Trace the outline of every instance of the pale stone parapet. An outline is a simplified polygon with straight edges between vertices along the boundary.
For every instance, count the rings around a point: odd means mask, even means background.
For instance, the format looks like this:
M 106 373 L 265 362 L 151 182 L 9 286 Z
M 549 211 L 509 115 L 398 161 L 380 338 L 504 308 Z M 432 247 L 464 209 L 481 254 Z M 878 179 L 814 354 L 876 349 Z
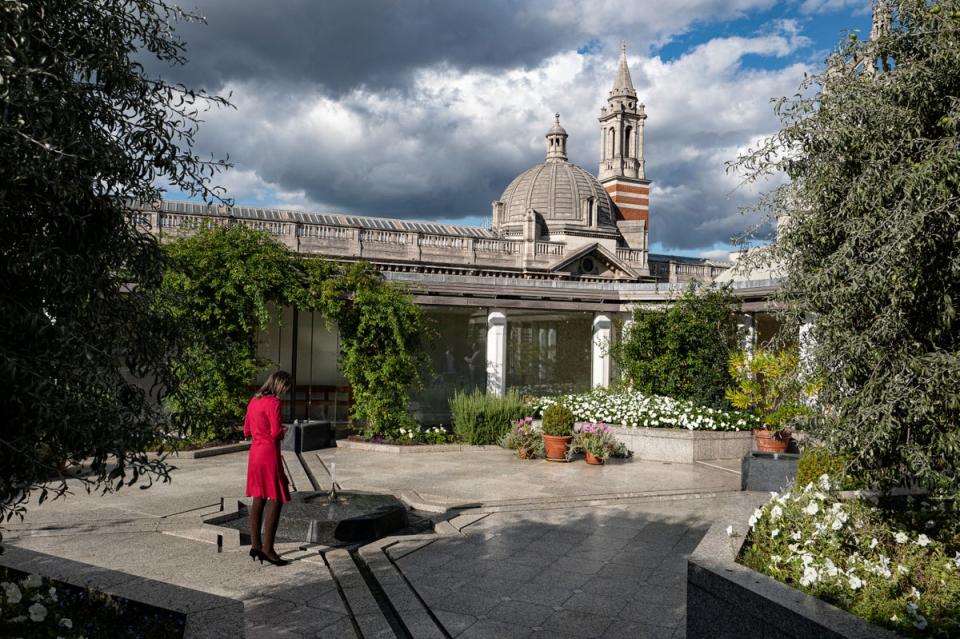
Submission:
M 592 328 L 591 387 L 608 387 L 610 380 L 610 357 L 611 333 L 612 322 L 609 316 L 603 314 L 599 314 L 594 317 Z
M 507 317 L 505 311 L 500 309 L 491 309 L 488 314 L 487 323 L 487 394 L 502 396 L 505 391 L 506 340 L 506 331 Z

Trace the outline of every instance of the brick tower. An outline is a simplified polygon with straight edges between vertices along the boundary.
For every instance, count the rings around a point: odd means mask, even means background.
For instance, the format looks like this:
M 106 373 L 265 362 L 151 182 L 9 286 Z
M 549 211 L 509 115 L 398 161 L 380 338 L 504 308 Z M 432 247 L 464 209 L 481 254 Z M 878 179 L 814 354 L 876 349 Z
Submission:
M 638 101 L 627 64 L 626 43 L 622 43 L 618 72 L 608 98 L 608 105 L 602 108 L 600 117 L 601 145 L 598 179 L 607 191 L 617 208 L 616 223 L 628 247 L 648 252 L 649 203 L 650 181 L 646 179 L 644 164 L 644 124 L 646 117 L 643 104 Z

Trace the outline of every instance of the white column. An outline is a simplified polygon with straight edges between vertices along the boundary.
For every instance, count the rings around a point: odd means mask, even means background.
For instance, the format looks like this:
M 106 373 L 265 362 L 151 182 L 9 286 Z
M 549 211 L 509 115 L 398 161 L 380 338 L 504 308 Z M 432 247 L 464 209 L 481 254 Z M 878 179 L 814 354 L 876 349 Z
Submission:
M 609 385 L 610 379 L 610 356 L 609 352 L 611 341 L 611 320 L 607 315 L 599 314 L 593 319 L 592 330 L 591 387 L 605 387 Z
M 487 351 L 486 360 L 487 382 L 487 394 L 502 396 L 505 390 L 506 330 L 506 313 L 500 309 L 491 309 L 488 314 L 487 323 Z
M 752 315 L 748 314 L 739 314 L 737 318 L 737 325 L 742 334 L 742 349 L 746 351 L 748 359 L 752 358 L 756 340 L 756 332 L 754 326 L 754 319 Z

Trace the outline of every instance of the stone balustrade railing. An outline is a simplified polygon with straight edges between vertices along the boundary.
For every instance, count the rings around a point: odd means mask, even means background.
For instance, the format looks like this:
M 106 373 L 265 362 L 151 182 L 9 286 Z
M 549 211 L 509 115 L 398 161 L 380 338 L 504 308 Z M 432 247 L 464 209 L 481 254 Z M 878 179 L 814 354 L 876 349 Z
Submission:
M 645 264 L 646 260 L 646 252 L 642 250 L 625 248 L 617 248 L 616 253 L 618 258 L 627 262 L 634 263 L 639 263 L 641 266 Z
M 536 242 L 535 247 L 535 255 L 552 256 L 562 256 L 564 252 L 564 245 L 559 243 L 547 242 Z

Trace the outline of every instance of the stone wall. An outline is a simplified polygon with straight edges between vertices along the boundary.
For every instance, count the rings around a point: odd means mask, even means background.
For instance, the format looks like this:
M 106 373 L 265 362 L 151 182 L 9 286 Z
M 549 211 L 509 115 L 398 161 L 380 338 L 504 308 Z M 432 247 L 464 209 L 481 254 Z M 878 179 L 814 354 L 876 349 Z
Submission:
M 617 439 L 633 452 L 636 458 L 644 460 L 690 463 L 703 460 L 722 459 L 741 459 L 752 450 L 752 435 L 749 431 L 735 432 L 691 431 L 684 429 L 614 427 L 613 433 Z

